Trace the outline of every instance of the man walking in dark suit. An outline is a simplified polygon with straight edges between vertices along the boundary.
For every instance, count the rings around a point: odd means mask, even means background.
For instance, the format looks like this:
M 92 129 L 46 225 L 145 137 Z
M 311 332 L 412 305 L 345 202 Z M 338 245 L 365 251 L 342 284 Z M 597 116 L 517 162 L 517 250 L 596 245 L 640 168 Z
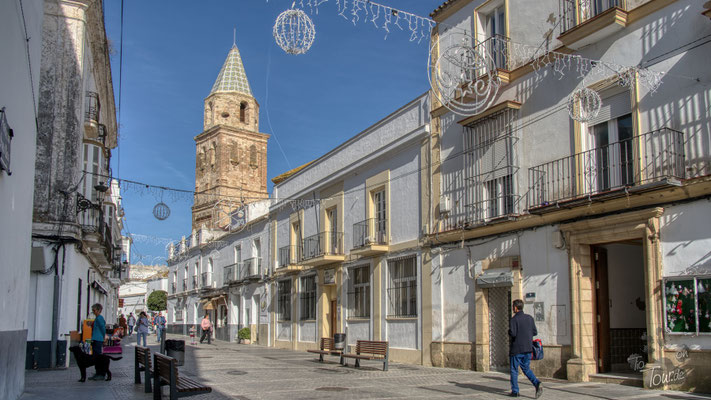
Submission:
M 536 390 L 535 397 L 538 398 L 542 395 L 543 387 L 541 382 L 530 369 L 530 363 L 533 350 L 532 345 L 533 337 L 537 335 L 537 331 L 534 320 L 531 316 L 524 313 L 523 308 L 524 302 L 519 299 L 513 300 L 513 309 L 514 315 L 510 320 L 509 334 L 510 338 L 510 378 L 512 390 L 509 397 L 519 397 L 518 374 L 518 369 L 521 368 L 521 370 L 534 386 Z

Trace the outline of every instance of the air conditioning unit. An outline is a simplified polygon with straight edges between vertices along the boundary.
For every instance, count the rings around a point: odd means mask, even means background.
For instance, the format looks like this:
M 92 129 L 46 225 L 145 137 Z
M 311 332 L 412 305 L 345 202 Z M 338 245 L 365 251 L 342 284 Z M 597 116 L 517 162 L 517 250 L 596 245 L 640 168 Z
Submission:
M 44 252 L 44 247 L 32 247 L 31 254 L 31 272 L 40 272 L 44 273 L 48 269 L 46 264 Z
M 440 213 L 442 214 L 451 212 L 451 197 L 447 195 L 445 195 L 441 197 L 440 202 Z

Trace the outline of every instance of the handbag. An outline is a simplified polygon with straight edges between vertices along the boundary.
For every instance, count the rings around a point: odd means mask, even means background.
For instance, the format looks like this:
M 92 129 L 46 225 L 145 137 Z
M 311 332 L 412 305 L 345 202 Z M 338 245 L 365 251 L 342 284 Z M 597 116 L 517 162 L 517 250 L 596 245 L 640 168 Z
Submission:
M 544 349 L 543 351 L 542 341 L 539 339 L 534 339 L 532 343 L 533 352 L 532 355 L 532 360 L 542 360 L 544 357 Z

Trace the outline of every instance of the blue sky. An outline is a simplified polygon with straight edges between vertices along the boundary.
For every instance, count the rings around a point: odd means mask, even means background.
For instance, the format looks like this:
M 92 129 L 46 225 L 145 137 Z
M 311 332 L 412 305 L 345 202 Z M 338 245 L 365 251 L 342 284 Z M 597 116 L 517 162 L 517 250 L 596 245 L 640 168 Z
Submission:
M 203 104 L 232 45 L 233 29 L 237 28 L 237 41 L 253 94 L 260 105 L 260 131 L 273 135 L 268 142 L 268 179 L 271 192 L 271 178 L 319 157 L 427 90 L 427 63 L 428 41 L 410 42 L 410 33 L 392 26 L 386 40 L 386 31 L 369 23 L 353 23 L 338 15 L 337 0 L 329 0 L 320 5 L 317 14 L 310 14 L 316 28 L 316 39 L 308 53 L 296 56 L 286 54 L 275 43 L 272 30 L 276 17 L 292 5 L 290 0 L 247 0 L 177 1 L 124 1 L 124 22 L 120 146 L 112 153 L 113 176 L 158 185 L 194 190 L 195 147 L 193 138 L 202 131 Z M 191 201 L 184 196 L 182 201 L 166 192 L 162 199 L 171 209 L 171 215 L 165 222 L 154 219 L 152 209 L 161 199 L 160 192 L 130 189 L 122 193 L 128 231 L 135 235 L 133 261 L 147 264 L 164 262 L 166 244 L 157 238 L 177 239 L 191 232 Z M 120 5 L 118 0 L 104 3 L 107 34 L 113 45 L 112 66 L 114 89 L 118 104 L 119 81 Z M 426 17 L 443 0 L 383 0 L 379 3 Z M 286 156 L 279 150 L 277 139 Z

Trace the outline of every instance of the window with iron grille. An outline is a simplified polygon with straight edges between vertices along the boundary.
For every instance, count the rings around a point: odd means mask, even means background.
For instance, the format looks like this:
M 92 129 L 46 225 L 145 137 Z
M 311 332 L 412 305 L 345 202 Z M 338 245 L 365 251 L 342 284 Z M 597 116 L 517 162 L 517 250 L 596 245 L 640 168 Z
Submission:
M 349 317 L 358 318 L 370 318 L 370 269 L 369 264 L 365 266 L 355 267 L 350 269 L 349 275 L 350 279 L 349 286 Z
M 309 276 L 300 278 L 300 320 L 316 320 L 316 275 Z
M 402 257 L 388 260 L 389 272 L 389 276 L 388 297 L 389 301 L 388 316 L 403 317 L 412 317 L 417 316 L 417 269 L 416 256 L 412 256 Z
M 515 145 L 517 141 L 516 128 L 518 117 L 518 110 L 513 108 L 507 108 L 472 124 L 467 126 L 464 141 L 465 152 L 464 156 L 465 180 L 466 190 L 462 193 L 465 197 L 464 202 L 467 223 L 481 223 L 488 219 L 516 213 L 517 196 L 515 188 L 515 179 L 518 168 L 518 162 L 515 153 Z
M 277 294 L 278 321 L 291 321 L 291 280 L 284 280 L 282 281 L 278 281 Z

